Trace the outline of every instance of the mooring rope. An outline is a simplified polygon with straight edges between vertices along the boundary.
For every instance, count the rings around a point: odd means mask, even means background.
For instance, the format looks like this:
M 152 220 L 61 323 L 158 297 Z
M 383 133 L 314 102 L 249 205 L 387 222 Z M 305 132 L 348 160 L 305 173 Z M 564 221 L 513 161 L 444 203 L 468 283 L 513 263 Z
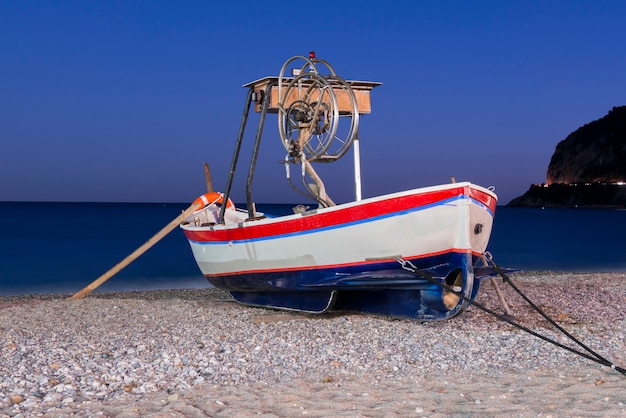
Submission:
M 405 260 L 400 257 L 396 260 L 404 269 L 424 278 L 430 282 L 439 286 L 446 290 L 455 294 L 461 299 L 491 315 L 510 324 L 517 328 L 556 346 L 613 369 L 626 376 L 626 369 L 618 366 L 594 351 L 573 336 L 550 318 L 513 284 L 510 278 L 493 260 L 492 255 L 487 253 L 487 258 L 493 266 L 495 270 L 502 278 L 503 282 L 507 283 L 535 310 L 566 336 L 593 355 L 591 355 L 560 343 L 550 338 L 540 334 L 514 321 L 508 317 L 500 314 L 471 299 L 467 298 L 462 292 L 456 290 L 442 282 L 434 278 L 429 272 L 419 269 L 409 261 Z

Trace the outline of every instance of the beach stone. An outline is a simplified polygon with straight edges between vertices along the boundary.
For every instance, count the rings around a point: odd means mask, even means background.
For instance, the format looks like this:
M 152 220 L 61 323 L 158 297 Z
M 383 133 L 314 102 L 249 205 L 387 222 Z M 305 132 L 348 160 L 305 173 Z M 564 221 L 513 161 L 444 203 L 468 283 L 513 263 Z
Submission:
M 95 410 L 105 416 L 181 416 L 183 410 L 194 416 L 293 416 L 307 414 L 314 416 L 532 416 L 624 416 L 626 400 L 621 374 L 551 345 L 471 307 L 459 317 L 449 321 L 420 323 L 412 320 L 346 313 L 314 316 L 290 313 L 291 320 L 254 321 L 261 315 L 283 315 L 276 312 L 229 303 L 193 303 L 200 298 L 229 298 L 224 292 L 201 290 L 135 292 L 95 295 L 76 301 L 48 297 L 29 304 L 30 296 L 20 296 L 23 303 L 0 306 L 0 337 L 15 344 L 15 348 L 4 348 L 0 360 L 0 380 L 0 415 L 28 409 L 28 416 L 96 416 Z M 524 273 L 517 285 L 548 313 L 562 314 L 559 320 L 575 336 L 622 367 L 626 336 L 626 320 L 623 305 L 626 283 L 626 274 L 588 274 Z M 543 318 L 534 314 L 510 288 L 501 288 L 516 318 L 538 333 L 566 342 Z M 477 300 L 494 310 L 500 309 L 494 289 L 485 281 Z M 16 405 L 8 394 L 24 398 Z M 128 322 L 125 312 L 139 312 Z M 20 317 L 19 326 L 10 319 Z

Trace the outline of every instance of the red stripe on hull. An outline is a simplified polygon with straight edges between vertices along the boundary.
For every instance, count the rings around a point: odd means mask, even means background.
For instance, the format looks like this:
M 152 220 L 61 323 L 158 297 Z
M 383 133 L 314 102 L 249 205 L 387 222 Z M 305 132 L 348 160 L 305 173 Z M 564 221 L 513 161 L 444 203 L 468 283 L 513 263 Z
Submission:
M 490 209 L 491 213 L 495 213 L 497 203 L 497 199 L 491 195 L 481 190 L 469 188 L 469 194 L 471 198 L 481 203 Z
M 298 233 L 355 222 L 416 208 L 459 197 L 468 195 L 468 188 L 472 198 L 488 206 L 494 212 L 496 200 L 488 194 L 465 186 L 460 186 L 454 188 L 424 193 L 419 193 L 360 204 L 342 209 L 319 213 L 308 216 L 303 216 L 287 221 L 255 225 L 251 223 L 242 228 L 237 228 L 210 230 L 183 230 L 188 240 L 200 242 L 219 242 L 257 239 L 289 234 Z

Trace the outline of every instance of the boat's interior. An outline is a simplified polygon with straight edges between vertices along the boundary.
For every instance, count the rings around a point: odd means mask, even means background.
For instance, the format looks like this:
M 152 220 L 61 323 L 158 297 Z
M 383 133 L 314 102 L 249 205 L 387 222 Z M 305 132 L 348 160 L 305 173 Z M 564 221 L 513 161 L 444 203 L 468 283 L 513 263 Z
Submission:
M 215 204 L 210 204 L 193 213 L 185 220 L 184 224 L 200 227 L 207 227 L 214 226 L 218 224 L 230 225 L 231 224 L 238 224 L 248 220 L 248 212 L 249 211 L 233 207 L 229 207 L 225 209 L 223 217 L 223 222 L 219 222 L 220 216 L 221 205 Z M 255 212 L 256 218 L 264 217 L 263 213 Z

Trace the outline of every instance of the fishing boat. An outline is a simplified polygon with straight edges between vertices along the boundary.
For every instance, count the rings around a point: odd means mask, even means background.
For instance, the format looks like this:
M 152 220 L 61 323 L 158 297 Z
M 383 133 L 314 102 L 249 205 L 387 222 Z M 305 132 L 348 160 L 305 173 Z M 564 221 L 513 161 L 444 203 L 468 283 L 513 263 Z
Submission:
M 244 85 L 248 92 L 228 178 L 223 192 L 212 191 L 197 198 L 181 225 L 200 270 L 212 285 L 230 292 L 236 301 L 246 305 L 314 313 L 343 310 L 428 320 L 448 319 L 459 315 L 476 296 L 482 279 L 493 274 L 483 263 L 491 232 L 497 197 L 493 190 L 467 182 L 454 182 L 364 198 L 361 193 L 359 118 L 371 112 L 371 91 L 382 83 L 346 80 L 338 76 L 331 64 L 311 54 L 287 59 L 277 76 L 266 77 Z M 287 184 L 311 201 L 311 205 L 297 205 L 289 214 L 274 216 L 257 211 L 251 189 L 267 114 L 278 116 L 278 135 L 286 153 L 280 164 L 284 166 Z M 325 184 L 315 166 L 339 161 L 350 149 L 353 153 L 355 200 L 336 204 L 329 195 Z M 249 113 L 252 107 L 260 116 L 246 182 L 246 208 L 237 208 L 230 197 Z

